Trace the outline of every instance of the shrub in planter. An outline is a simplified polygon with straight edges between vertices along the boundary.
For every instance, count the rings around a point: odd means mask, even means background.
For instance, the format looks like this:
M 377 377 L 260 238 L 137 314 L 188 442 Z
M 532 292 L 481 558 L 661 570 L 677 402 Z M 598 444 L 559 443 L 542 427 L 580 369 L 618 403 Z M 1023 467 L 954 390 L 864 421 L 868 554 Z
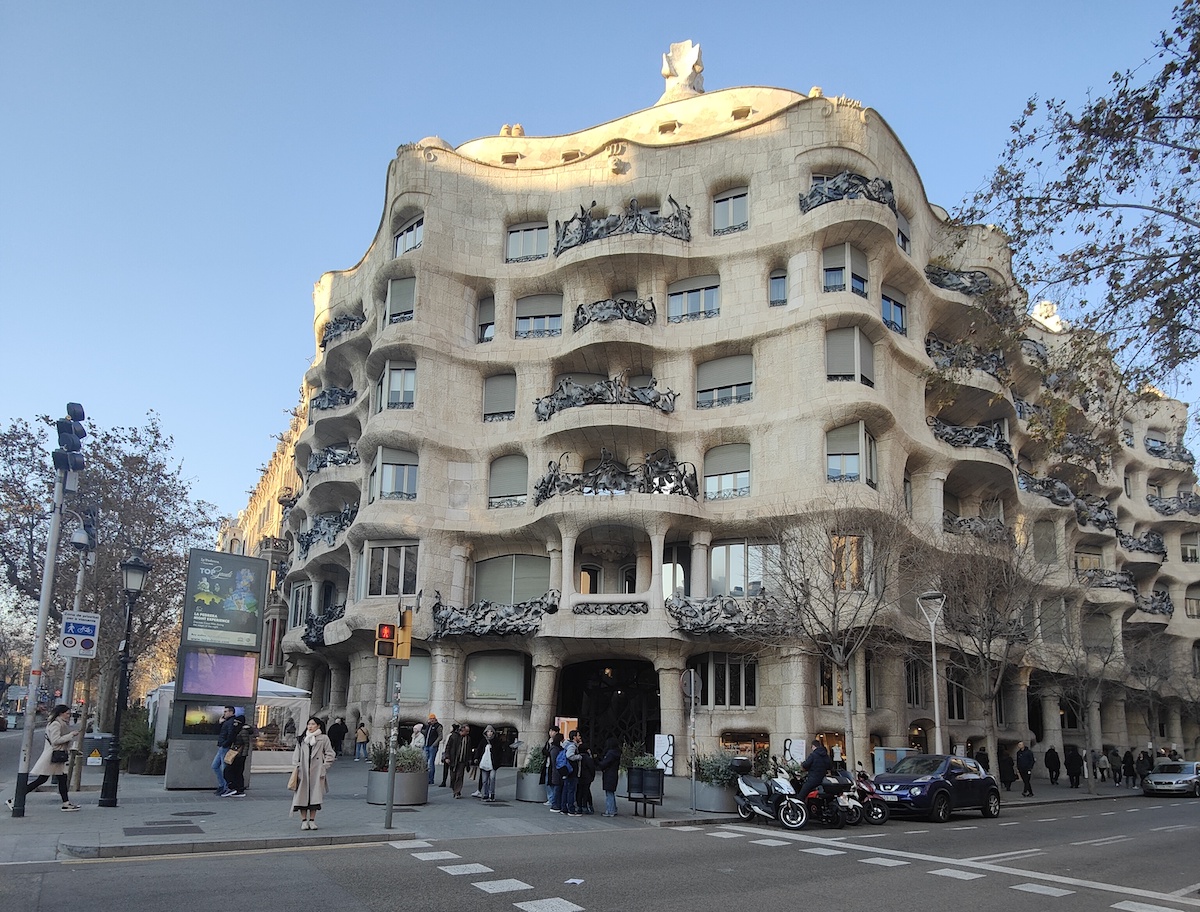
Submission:
M 526 761 L 520 772 L 540 776 L 546 759 L 545 750 L 543 746 L 538 745 L 531 748 L 528 753 Z
M 695 761 L 695 778 L 699 782 L 719 787 L 732 787 L 738 779 L 738 775 L 733 769 L 733 761 L 737 755 L 727 750 L 712 754 L 697 754 Z
M 660 796 L 664 771 L 659 769 L 657 760 L 654 755 L 643 752 L 640 744 L 624 747 L 622 751 L 622 763 L 626 772 L 627 794 L 648 794 L 655 791 Z M 652 784 L 648 791 L 647 785 L 648 780 Z
M 408 745 L 404 745 L 396 749 L 396 769 L 397 773 L 408 772 L 428 772 L 423 750 Z M 367 750 L 372 772 L 388 772 L 390 760 L 388 745 L 382 742 L 372 742 Z
M 525 763 L 518 772 L 516 787 L 516 800 L 530 802 L 543 802 L 546 797 L 544 785 L 539 782 L 545 761 L 545 751 L 543 746 L 534 746 L 529 750 Z
M 428 782 L 424 751 L 408 744 L 395 749 L 396 772 L 393 793 L 394 803 L 398 805 L 415 805 L 427 803 L 428 798 Z M 385 805 L 389 781 L 388 770 L 390 757 L 387 744 L 375 741 L 367 748 L 371 769 L 368 774 L 367 791 L 367 800 L 369 804 Z

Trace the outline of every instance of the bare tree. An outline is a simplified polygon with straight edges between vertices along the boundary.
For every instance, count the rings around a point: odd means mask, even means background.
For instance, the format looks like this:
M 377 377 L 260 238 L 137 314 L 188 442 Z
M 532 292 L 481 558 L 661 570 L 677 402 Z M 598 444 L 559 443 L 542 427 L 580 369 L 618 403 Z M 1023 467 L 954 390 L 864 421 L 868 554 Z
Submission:
M 1030 640 L 1032 609 L 1055 567 L 1036 558 L 1032 537 L 1021 528 L 1015 532 L 1001 525 L 982 522 L 976 530 L 944 536 L 935 561 L 940 588 L 946 597 L 942 615 L 944 627 L 943 643 L 950 648 L 947 673 L 961 672 L 957 679 L 981 707 L 987 755 L 992 760 L 999 757 L 995 707 L 1011 669 L 1023 659 Z
M 1126 707 L 1136 709 L 1140 714 L 1152 743 L 1157 741 L 1161 711 L 1169 694 L 1173 691 L 1173 682 L 1178 673 L 1176 657 L 1170 647 L 1164 643 L 1160 627 L 1150 624 L 1151 629 L 1139 629 L 1147 625 L 1136 625 L 1125 629 L 1123 647 L 1127 676 Z
M 1120 688 L 1125 674 L 1125 664 L 1120 633 L 1121 621 L 1119 614 L 1111 615 L 1098 606 L 1087 602 L 1086 597 L 1077 610 L 1070 612 L 1078 617 L 1078 624 L 1069 624 L 1062 642 L 1049 642 L 1044 636 L 1036 646 L 1033 661 L 1036 666 L 1046 670 L 1049 675 L 1037 688 L 1046 694 L 1056 696 L 1076 717 L 1083 733 L 1085 750 L 1101 747 L 1101 732 L 1093 731 L 1092 709 L 1101 703 L 1103 694 Z M 1090 793 L 1096 793 L 1096 777 L 1088 777 L 1088 788 Z
M 870 646 L 882 646 L 887 638 L 879 626 L 896 614 L 898 603 L 910 596 L 915 584 L 906 570 L 920 565 L 925 549 L 903 504 L 887 502 L 874 491 L 859 485 L 829 485 L 824 494 L 796 510 L 784 509 L 771 524 L 770 547 L 764 551 L 763 591 L 753 602 L 745 622 L 733 631 L 742 638 L 765 645 L 800 651 L 833 670 L 832 687 L 841 694 L 847 763 L 851 769 L 858 759 L 852 702 L 855 685 L 853 670 L 857 658 Z

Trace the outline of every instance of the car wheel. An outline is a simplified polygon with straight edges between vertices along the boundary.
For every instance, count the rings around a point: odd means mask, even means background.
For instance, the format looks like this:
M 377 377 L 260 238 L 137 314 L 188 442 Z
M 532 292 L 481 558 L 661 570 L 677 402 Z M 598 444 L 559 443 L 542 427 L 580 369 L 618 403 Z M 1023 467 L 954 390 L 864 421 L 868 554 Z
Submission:
M 981 810 L 984 818 L 995 818 L 999 816 L 1001 803 L 999 793 L 994 791 L 988 793 L 987 799 Z
M 780 821 L 784 828 L 791 830 L 798 830 L 804 827 L 807 822 L 807 811 L 803 804 L 798 802 L 785 801 L 780 808 Z
M 875 825 L 880 825 L 887 822 L 890 817 L 890 811 L 886 803 L 877 799 L 868 801 L 865 811 L 868 822 Z
M 749 804 L 737 804 L 737 812 L 740 819 L 744 821 L 750 820 L 753 815 L 753 811 L 749 806 Z
M 951 814 L 951 806 L 949 798 L 943 791 L 934 796 L 929 816 L 930 821 L 937 823 L 945 823 L 949 821 Z

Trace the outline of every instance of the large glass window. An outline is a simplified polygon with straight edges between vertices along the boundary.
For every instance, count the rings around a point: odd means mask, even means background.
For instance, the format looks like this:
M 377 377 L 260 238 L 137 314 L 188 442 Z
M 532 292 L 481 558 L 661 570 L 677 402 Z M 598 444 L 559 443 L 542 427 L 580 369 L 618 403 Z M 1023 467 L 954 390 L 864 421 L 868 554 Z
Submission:
M 903 213 L 898 211 L 897 214 L 897 245 L 906 253 L 911 253 L 911 229 L 908 220 Z
M 881 305 L 881 316 L 884 323 L 891 330 L 902 335 L 907 335 L 907 299 L 903 292 L 885 284 L 882 288 Z
M 753 396 L 753 382 L 754 364 L 752 355 L 738 355 L 703 363 L 697 366 L 697 409 L 704 409 L 749 401 Z
M 381 447 L 377 453 L 369 481 L 369 502 L 373 502 L 377 499 L 390 500 L 415 500 L 417 492 L 418 470 L 418 456 L 412 452 Z
M 488 508 L 493 509 L 521 506 L 526 503 L 528 482 L 528 460 L 524 454 L 512 454 L 499 457 L 492 462 L 489 473 Z
M 1195 563 L 1200 562 L 1200 533 L 1194 532 L 1188 532 L 1181 535 L 1180 543 L 1181 551 L 1181 560 L 1185 563 Z
M 745 497 L 750 495 L 751 450 L 749 444 L 729 444 L 712 448 L 705 454 L 704 467 L 704 500 L 720 500 L 739 497 Z
M 289 628 L 305 626 L 311 611 L 312 593 L 311 582 L 292 584 L 289 617 Z
M 947 668 L 945 677 L 947 696 L 947 719 L 954 721 L 965 721 L 967 717 L 967 703 L 964 671 L 960 668 L 953 666 Z
M 771 576 L 779 564 L 777 545 L 737 541 L 728 541 L 715 543 L 709 551 L 710 591 L 711 596 L 754 597 L 771 588 Z
M 416 593 L 418 546 L 416 542 L 381 543 L 368 542 L 363 549 L 360 567 L 359 591 L 368 596 L 387 596 L 412 595 Z
M 844 705 L 844 695 L 841 674 L 828 657 L 820 657 L 820 701 L 823 706 Z
M 562 329 L 562 312 L 563 302 L 562 295 L 552 294 L 526 296 L 516 301 L 516 339 L 560 336 Z
M 415 218 L 405 225 L 394 237 L 394 256 L 399 256 L 406 252 L 418 248 L 421 244 L 423 236 L 423 215 Z
M 516 604 L 544 596 L 550 588 L 550 557 L 518 554 L 512 554 L 475 562 L 475 601 L 488 600 L 501 605 Z
M 490 296 L 479 300 L 477 307 L 477 343 L 491 342 L 495 334 L 495 305 L 494 298 Z
M 861 535 L 837 533 L 831 533 L 830 539 L 831 574 L 833 586 L 837 589 L 845 591 L 864 591 L 864 541 Z
M 413 409 L 415 402 L 416 368 L 415 362 L 404 362 L 388 361 L 376 385 L 376 411 L 380 412 L 386 409 Z
M 389 324 L 410 321 L 413 317 L 415 302 L 415 290 L 416 278 L 411 277 L 389 280 L 385 308 L 385 322 Z
M 718 276 L 702 276 L 674 283 L 668 287 L 668 323 L 675 323 L 720 316 L 720 284 Z
M 664 598 L 682 597 L 691 593 L 690 581 L 691 555 L 688 543 L 678 542 L 665 545 L 663 554 L 662 581 Z
M 1099 548 L 1085 546 L 1081 546 L 1076 548 L 1074 556 L 1076 570 L 1081 571 L 1098 570 L 1103 568 L 1102 554 Z
M 522 262 L 544 258 L 548 255 L 548 225 L 544 223 L 526 223 L 513 226 L 508 229 L 506 248 L 506 263 Z
M 866 257 L 861 251 L 849 244 L 840 244 L 823 249 L 822 256 L 823 264 L 823 288 L 824 292 L 850 291 L 866 299 L 869 275 Z
M 904 664 L 906 705 L 910 707 L 921 708 L 926 705 L 926 694 L 927 690 L 926 679 L 926 667 L 922 661 L 912 657 L 907 657 Z
M 757 705 L 757 659 L 753 656 L 734 653 L 714 652 L 696 656 L 688 661 L 688 667 L 696 671 L 701 683 L 700 705 L 716 707 L 753 707 Z
M 875 440 L 866 430 L 862 421 L 827 431 L 826 438 L 827 468 L 827 480 L 837 482 L 853 482 L 864 481 L 872 487 L 877 487 L 877 453 Z
M 1062 643 L 1066 641 L 1066 619 L 1063 600 L 1059 598 L 1052 598 L 1041 602 L 1039 620 L 1040 634 L 1043 641 L 1049 643 Z
M 713 199 L 713 235 L 720 235 L 742 230 L 748 227 L 748 190 L 744 187 L 724 191 Z
M 845 327 L 826 331 L 826 355 L 827 381 L 857 381 L 869 387 L 874 387 L 873 344 L 868 336 L 858 327 Z

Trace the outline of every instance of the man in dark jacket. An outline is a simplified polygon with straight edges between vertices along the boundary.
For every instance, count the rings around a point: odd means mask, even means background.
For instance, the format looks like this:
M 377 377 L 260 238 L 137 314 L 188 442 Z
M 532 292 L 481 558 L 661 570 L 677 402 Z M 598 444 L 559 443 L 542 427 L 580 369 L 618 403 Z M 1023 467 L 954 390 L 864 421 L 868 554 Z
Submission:
M 452 790 L 455 798 L 461 798 L 466 769 L 471 755 L 469 733 L 469 726 L 465 723 L 461 723 L 456 731 L 449 736 L 446 743 L 445 756 L 447 760 Z
M 602 788 L 605 793 L 605 811 L 603 816 L 610 817 L 617 817 L 616 802 L 616 791 L 618 782 L 621 753 L 616 738 L 611 737 L 606 740 L 604 752 L 596 767 L 602 774 Z
M 223 713 L 217 739 L 217 750 L 211 767 L 215 774 L 217 781 L 216 795 L 223 796 L 229 789 L 229 785 L 223 773 L 225 753 L 233 746 L 237 728 L 235 717 L 236 709 L 232 706 L 224 706 Z
M 797 793 L 801 800 L 805 799 L 812 790 L 822 782 L 826 774 L 831 768 L 830 755 L 819 737 L 814 740 L 814 746 L 808 757 L 801 763 L 801 768 L 808 773 Z
M 1023 786 L 1022 797 L 1032 797 L 1031 774 L 1036 761 L 1032 751 L 1026 746 L 1024 741 L 1020 741 L 1017 746 L 1016 761 L 1017 770 L 1021 778 Z
M 348 729 L 342 717 L 337 717 L 326 733 L 330 741 L 332 747 L 335 753 L 338 757 L 342 756 L 344 740 L 348 733 Z
M 1060 776 L 1061 766 L 1061 761 L 1057 751 L 1052 745 L 1046 752 L 1044 759 L 1051 785 L 1057 785 Z
M 1073 745 L 1067 751 L 1064 762 L 1065 769 L 1069 778 L 1070 788 L 1080 788 L 1081 775 L 1084 767 L 1084 758 Z

